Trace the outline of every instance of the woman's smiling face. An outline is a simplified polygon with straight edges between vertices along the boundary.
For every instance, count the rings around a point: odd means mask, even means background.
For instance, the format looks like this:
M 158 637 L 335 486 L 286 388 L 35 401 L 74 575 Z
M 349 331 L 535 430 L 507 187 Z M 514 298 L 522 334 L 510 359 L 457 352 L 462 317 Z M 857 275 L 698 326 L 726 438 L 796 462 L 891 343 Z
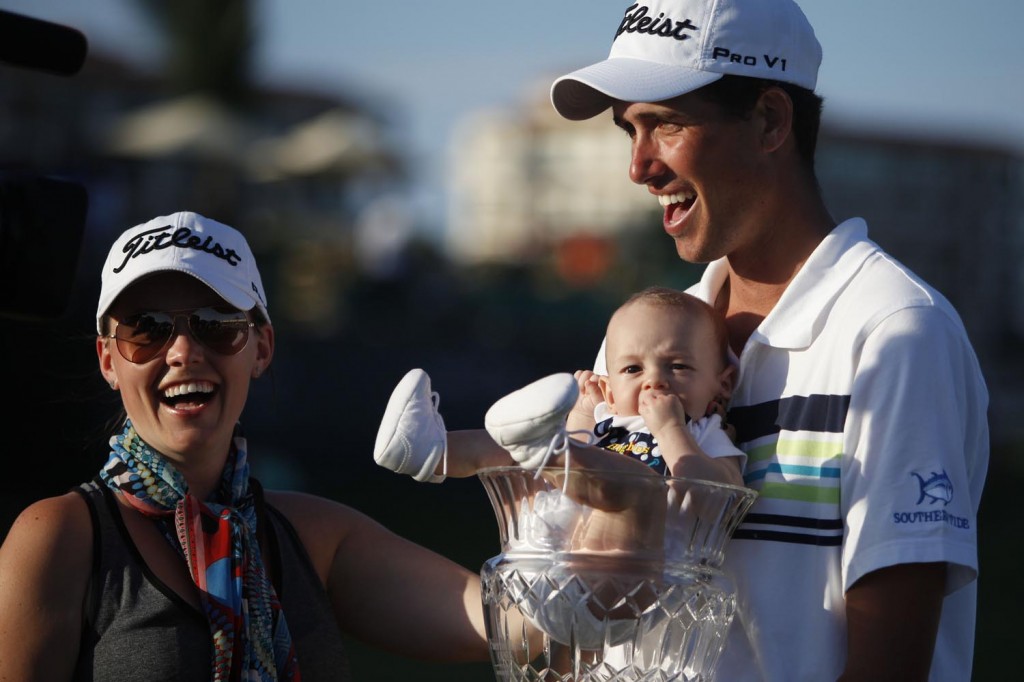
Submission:
M 269 364 L 273 350 L 273 330 L 269 325 L 248 330 L 249 337 L 243 349 L 234 355 L 224 355 L 204 347 L 189 331 L 183 319 L 179 318 L 172 338 L 161 352 L 146 362 L 135 364 L 122 357 L 113 339 L 100 337 L 97 342 L 100 369 L 107 381 L 115 381 L 128 416 L 144 441 L 172 461 L 185 473 L 191 468 L 219 467 L 228 453 L 232 434 L 246 402 L 250 380 Z M 182 273 L 164 272 L 146 277 L 131 285 L 119 296 L 109 310 L 108 334 L 113 331 L 115 321 L 146 311 L 179 311 L 226 304 L 216 293 L 196 278 Z

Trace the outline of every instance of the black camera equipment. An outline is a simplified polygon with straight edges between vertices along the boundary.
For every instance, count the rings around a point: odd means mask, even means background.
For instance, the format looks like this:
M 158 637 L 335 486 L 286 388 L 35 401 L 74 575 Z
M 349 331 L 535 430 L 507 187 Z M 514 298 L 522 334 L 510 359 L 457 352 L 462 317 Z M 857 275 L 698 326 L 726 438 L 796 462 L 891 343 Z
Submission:
M 21 173 L 0 176 L 0 316 L 46 319 L 60 316 L 67 306 L 73 284 L 84 228 L 88 201 L 87 192 L 81 184 L 56 177 Z M 87 53 L 86 37 L 76 29 L 6 11 L 0 9 L 0 63 L 60 76 L 72 76 L 80 70 Z M 0 149 L 1 163 L 4 149 Z

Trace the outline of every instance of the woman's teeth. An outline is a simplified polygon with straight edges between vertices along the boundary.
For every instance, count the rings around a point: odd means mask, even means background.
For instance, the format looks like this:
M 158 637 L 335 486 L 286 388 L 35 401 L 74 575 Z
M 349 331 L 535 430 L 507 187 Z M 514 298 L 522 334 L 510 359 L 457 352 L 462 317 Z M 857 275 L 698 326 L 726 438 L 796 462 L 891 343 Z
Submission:
M 194 382 L 178 384 L 169 388 L 164 391 L 164 398 L 171 398 L 196 393 L 212 393 L 215 387 L 212 383 L 203 381 L 201 382 Z
M 681 204 L 689 202 L 696 198 L 696 193 L 674 193 L 676 194 L 662 195 L 658 195 L 658 199 L 661 206 L 666 207 L 675 204 Z

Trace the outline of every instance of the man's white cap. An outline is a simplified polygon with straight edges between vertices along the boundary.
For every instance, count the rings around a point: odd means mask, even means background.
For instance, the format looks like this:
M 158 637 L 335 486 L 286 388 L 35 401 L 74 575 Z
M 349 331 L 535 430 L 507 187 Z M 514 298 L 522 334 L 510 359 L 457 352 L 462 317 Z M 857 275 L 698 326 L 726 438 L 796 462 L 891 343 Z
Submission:
M 728 74 L 766 79 L 789 83 L 814 91 L 822 55 L 821 47 L 806 16 L 793 0 L 638 0 L 627 8 L 618 28 L 607 59 L 557 79 L 551 88 L 551 100 L 559 114 L 570 120 L 584 120 L 601 113 L 616 100 L 631 102 L 658 102 L 684 94 L 709 84 Z
M 188 274 L 203 282 L 230 305 L 246 312 L 257 306 L 268 320 L 266 297 L 254 257 L 244 236 L 234 228 L 192 212 L 180 212 L 159 217 L 127 230 L 117 239 L 108 254 L 101 275 L 101 289 L 97 311 L 97 333 L 102 333 L 101 320 L 120 293 L 139 279 L 156 272 L 175 271 Z

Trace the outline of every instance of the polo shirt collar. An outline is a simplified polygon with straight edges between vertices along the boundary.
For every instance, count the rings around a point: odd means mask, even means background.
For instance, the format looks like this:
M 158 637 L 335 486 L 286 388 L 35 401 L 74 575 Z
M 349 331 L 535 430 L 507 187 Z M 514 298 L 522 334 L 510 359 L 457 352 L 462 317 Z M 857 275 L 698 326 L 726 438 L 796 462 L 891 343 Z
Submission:
M 835 227 L 816 248 L 789 285 L 776 305 L 751 336 L 751 340 L 778 348 L 797 349 L 808 347 L 821 329 L 835 299 L 877 246 L 867 238 L 867 226 L 862 218 L 852 218 Z M 709 264 L 694 292 L 698 296 L 712 303 L 728 277 L 728 265 L 725 257 Z

